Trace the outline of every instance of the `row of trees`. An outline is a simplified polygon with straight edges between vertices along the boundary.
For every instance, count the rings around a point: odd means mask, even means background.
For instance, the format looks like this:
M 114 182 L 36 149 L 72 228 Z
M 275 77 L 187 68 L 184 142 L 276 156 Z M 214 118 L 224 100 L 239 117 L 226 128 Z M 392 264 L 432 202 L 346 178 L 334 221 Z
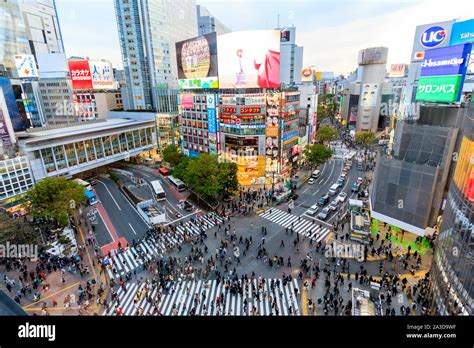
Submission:
M 213 202 L 217 201 L 221 198 L 225 198 L 238 189 L 237 172 L 237 164 L 230 162 L 219 162 L 216 155 L 204 154 L 190 158 L 179 152 L 177 146 L 169 145 L 163 149 L 162 154 L 164 161 L 170 164 L 173 168 L 172 174 L 185 182 L 191 191 L 195 192 L 199 197 L 209 202 Z

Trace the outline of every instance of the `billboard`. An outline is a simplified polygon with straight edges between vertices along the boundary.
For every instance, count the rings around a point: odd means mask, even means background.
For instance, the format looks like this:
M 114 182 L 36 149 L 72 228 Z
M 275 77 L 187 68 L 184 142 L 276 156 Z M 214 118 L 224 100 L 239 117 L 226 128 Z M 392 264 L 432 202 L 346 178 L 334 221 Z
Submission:
M 391 64 L 389 72 L 389 77 L 404 77 L 406 72 L 407 65 L 405 64 Z
M 314 71 L 314 73 L 316 81 L 321 81 L 323 72 L 321 71 Z
M 445 103 L 453 103 L 459 101 L 463 79 L 463 75 L 452 75 L 448 76 L 422 76 L 419 80 L 416 95 L 416 101 L 425 101 Z
M 6 100 L 5 101 L 3 90 L 4 89 L 0 88 L 0 147 L 4 146 L 8 146 L 12 145 L 11 133 L 13 135 L 13 130 L 9 118 Z
M 291 38 L 291 37 L 290 33 L 291 34 L 289 30 L 285 30 L 280 33 L 280 42 L 290 42 Z
M 192 94 L 181 94 L 180 97 L 180 103 L 183 108 L 190 109 L 194 109 L 194 95 Z
M 218 65 L 216 32 L 182 41 L 176 43 L 176 51 L 178 74 L 178 84 L 180 88 L 185 89 L 218 88 Z
M 215 109 L 215 96 L 212 94 L 208 94 L 206 100 L 207 98 L 207 109 L 208 129 L 208 133 L 210 134 L 214 134 L 214 136 L 217 132 L 216 107 Z
M 92 78 L 90 70 L 89 63 L 87 60 L 75 60 L 73 61 L 68 61 L 68 63 L 72 84 L 73 89 L 78 90 L 89 90 L 93 88 L 92 82 Z
M 465 21 L 459 22 L 453 24 L 450 42 L 450 45 L 457 45 L 467 43 L 474 43 L 474 19 Z
M 36 64 L 35 59 L 33 55 L 15 55 L 14 58 L 18 74 L 20 78 L 23 78 L 38 77 L 38 70 Z
M 460 149 L 457 163 L 453 179 L 454 182 L 458 188 L 465 196 L 471 203 L 474 202 L 474 142 L 467 137 L 463 137 Z
M 302 82 L 312 82 L 313 78 L 313 72 L 312 68 L 308 67 L 307 67 L 302 70 Z
M 218 59 L 219 71 L 219 88 L 279 88 L 280 84 L 280 32 L 277 30 L 256 30 L 254 31 L 245 31 L 228 33 L 217 37 L 217 44 L 219 51 Z
M 388 52 L 388 48 L 384 47 L 375 47 L 373 48 L 369 48 L 359 51 L 358 62 L 359 65 L 378 64 L 384 64 L 387 62 Z
M 417 26 L 415 32 L 415 37 L 412 50 L 412 61 L 419 61 L 423 59 L 425 51 L 430 49 L 448 46 L 450 41 L 451 33 L 451 29 L 454 21 L 449 21 L 427 24 Z
M 115 89 L 114 79 L 112 67 L 109 62 L 99 61 L 89 61 L 89 70 L 91 74 L 92 78 L 92 89 L 104 89 L 108 90 L 111 89 Z
M 461 45 L 451 46 L 430 50 L 425 52 L 425 56 L 421 65 L 421 69 L 420 76 L 458 75 L 465 75 L 469 61 L 469 57 L 472 47 L 471 43 Z

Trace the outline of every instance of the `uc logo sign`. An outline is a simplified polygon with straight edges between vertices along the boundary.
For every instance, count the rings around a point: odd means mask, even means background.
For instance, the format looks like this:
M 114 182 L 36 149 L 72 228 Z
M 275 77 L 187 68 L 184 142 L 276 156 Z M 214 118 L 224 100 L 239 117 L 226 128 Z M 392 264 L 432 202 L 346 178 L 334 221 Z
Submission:
M 422 34 L 420 40 L 421 45 L 426 48 L 433 48 L 441 44 L 445 39 L 447 35 L 446 31 L 443 27 L 439 26 L 434 26 L 425 30 Z

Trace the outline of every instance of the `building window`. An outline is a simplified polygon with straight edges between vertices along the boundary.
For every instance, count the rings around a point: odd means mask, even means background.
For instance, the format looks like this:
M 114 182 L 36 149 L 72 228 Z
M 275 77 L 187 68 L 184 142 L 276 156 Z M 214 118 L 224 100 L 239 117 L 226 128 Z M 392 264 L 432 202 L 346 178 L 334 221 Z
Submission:
M 104 157 L 101 140 L 100 138 L 97 138 L 93 140 L 97 157 L 97 159 L 100 159 Z
M 45 149 L 41 149 L 41 155 L 45 168 L 48 173 L 55 171 L 56 171 L 56 168 L 53 155 L 52 150 L 51 148 L 47 148 Z
M 52 149 L 54 149 L 54 154 L 58 170 L 60 170 L 66 168 L 67 166 L 63 149 L 63 146 L 56 146 Z
M 77 164 L 77 160 L 75 151 L 74 146 L 73 144 L 67 144 L 63 147 L 65 147 L 65 150 L 68 163 L 69 166 L 76 166 Z

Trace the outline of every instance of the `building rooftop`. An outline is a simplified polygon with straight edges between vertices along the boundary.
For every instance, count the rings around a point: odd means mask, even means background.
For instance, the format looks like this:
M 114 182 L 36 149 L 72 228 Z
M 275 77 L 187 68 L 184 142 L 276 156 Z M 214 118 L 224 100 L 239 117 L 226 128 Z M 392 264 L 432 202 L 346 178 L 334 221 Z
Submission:
M 100 122 L 85 122 L 66 127 L 52 128 L 45 127 L 39 128 L 32 132 L 21 132 L 17 133 L 18 139 L 22 142 L 27 143 L 31 141 L 49 140 L 57 138 L 71 137 L 71 136 L 87 134 L 87 133 L 105 131 L 123 127 L 134 126 L 150 123 L 150 120 L 136 120 L 120 118 L 113 118 L 115 119 L 110 119 Z

